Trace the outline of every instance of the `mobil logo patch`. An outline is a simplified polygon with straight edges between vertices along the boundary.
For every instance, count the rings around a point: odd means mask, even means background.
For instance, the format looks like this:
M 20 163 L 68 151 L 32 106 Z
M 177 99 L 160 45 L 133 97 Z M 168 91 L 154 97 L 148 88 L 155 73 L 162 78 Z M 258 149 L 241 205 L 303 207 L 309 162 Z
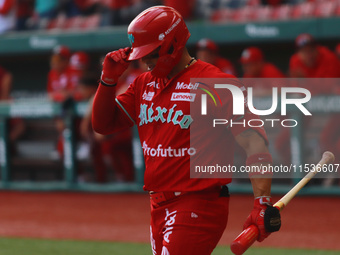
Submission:
M 183 89 L 197 90 L 199 86 L 199 83 L 191 84 L 193 83 L 186 84 L 183 82 L 177 82 L 176 88 L 175 88 L 176 90 Z
M 177 93 L 173 92 L 171 97 L 171 101 L 181 101 L 194 102 L 196 94 L 192 93 Z

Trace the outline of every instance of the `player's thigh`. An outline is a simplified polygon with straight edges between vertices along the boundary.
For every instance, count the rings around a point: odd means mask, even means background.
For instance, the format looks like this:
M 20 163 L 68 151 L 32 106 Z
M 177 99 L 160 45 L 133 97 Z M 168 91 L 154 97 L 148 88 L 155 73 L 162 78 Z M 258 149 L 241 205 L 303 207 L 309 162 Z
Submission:
M 160 233 L 160 232 L 157 227 L 152 224 L 151 226 L 150 224 L 150 242 L 153 255 L 157 255 L 161 254 L 163 245 L 163 237 Z
M 191 199 L 192 206 L 191 210 L 178 210 L 174 219 L 171 225 L 167 224 L 163 230 L 163 255 L 171 254 L 170 255 L 182 254 L 191 255 L 210 255 L 219 241 L 226 227 L 228 216 L 228 212 L 229 198 L 221 197 L 215 201 L 203 200 L 197 200 L 197 207 L 193 204 Z

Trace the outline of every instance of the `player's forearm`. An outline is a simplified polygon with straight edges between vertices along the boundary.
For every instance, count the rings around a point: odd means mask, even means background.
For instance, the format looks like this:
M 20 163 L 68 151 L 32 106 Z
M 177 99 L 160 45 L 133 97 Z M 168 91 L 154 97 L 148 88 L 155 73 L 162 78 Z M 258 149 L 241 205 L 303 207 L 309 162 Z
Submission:
M 92 123 L 93 129 L 97 132 L 101 134 L 109 134 L 113 132 L 115 125 L 114 120 L 114 116 L 116 111 L 115 92 L 116 91 L 115 87 L 110 87 L 99 85 L 98 89 L 95 96 L 93 103 L 92 114 Z
M 253 168 L 255 172 L 250 174 L 250 179 L 253 187 L 254 197 L 263 196 L 269 196 L 271 191 L 271 174 L 262 172 L 264 166 L 269 166 L 270 164 L 266 162 L 271 162 L 271 157 L 267 146 L 264 140 L 258 133 L 251 129 L 248 129 L 237 136 L 236 140 L 240 146 L 244 149 L 247 155 L 247 165 Z M 260 174 L 256 174 L 257 171 Z
M 270 196 L 271 192 L 271 183 L 272 181 L 270 177 L 269 176 L 265 178 L 259 178 L 253 177 L 255 178 L 250 178 L 252 185 L 253 189 L 254 197 L 265 196 Z

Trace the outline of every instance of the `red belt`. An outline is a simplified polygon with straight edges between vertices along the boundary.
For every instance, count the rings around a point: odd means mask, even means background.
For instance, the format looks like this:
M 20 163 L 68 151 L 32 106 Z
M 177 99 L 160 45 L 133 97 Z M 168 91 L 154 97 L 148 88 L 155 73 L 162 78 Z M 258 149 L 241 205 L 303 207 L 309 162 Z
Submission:
M 151 200 L 156 203 L 160 203 L 171 200 L 181 195 L 188 193 L 189 192 L 155 192 L 151 191 L 149 192 L 150 198 Z M 220 194 L 220 196 L 226 197 L 230 196 L 229 195 L 228 187 L 224 185 L 225 186 L 216 186 L 205 190 L 197 191 L 192 192 L 192 193 L 199 194 L 201 193 L 202 194 L 213 192 L 219 192 Z
M 171 200 L 179 196 L 184 194 L 184 192 L 149 192 L 150 196 L 151 199 L 156 203 L 161 203 L 166 201 Z

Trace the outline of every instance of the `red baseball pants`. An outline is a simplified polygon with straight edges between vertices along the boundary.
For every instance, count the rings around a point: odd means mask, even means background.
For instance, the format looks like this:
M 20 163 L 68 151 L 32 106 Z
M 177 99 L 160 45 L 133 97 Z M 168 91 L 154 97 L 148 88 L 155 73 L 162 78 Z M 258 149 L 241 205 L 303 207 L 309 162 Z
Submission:
M 227 224 L 229 204 L 229 197 L 220 197 L 220 192 L 216 190 L 215 191 L 203 192 L 186 193 L 168 201 L 158 204 L 151 200 L 151 217 L 150 236 L 153 255 L 210 255 L 220 239 Z

